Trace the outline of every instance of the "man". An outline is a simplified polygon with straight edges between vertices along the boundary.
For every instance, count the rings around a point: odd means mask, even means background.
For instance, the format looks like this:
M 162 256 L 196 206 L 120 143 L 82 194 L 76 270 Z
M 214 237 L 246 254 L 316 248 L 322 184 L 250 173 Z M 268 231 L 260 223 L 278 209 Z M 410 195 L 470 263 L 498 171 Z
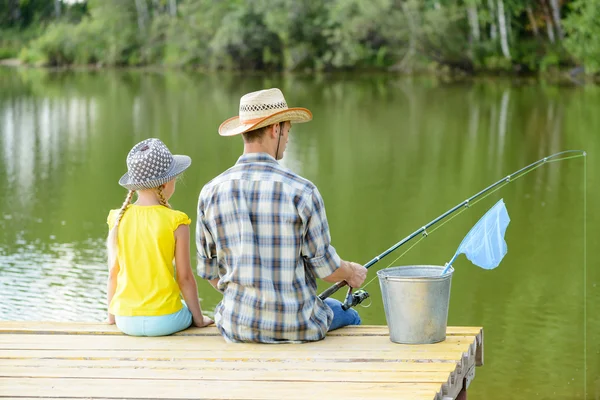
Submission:
M 270 343 L 315 341 L 324 338 L 326 332 L 343 326 L 360 324 L 360 318 L 354 309 L 342 310 L 340 301 L 332 299 L 320 300 L 317 295 L 316 277 L 330 283 L 345 281 L 352 287 L 359 287 L 365 281 L 366 269 L 359 264 L 341 260 L 330 243 L 330 235 L 322 197 L 314 184 L 281 166 L 277 161 L 283 157 L 292 124 L 311 121 L 313 115 L 306 108 L 289 108 L 280 89 L 268 89 L 244 95 L 240 100 L 239 115 L 224 121 L 218 129 L 221 136 L 243 135 L 244 152 L 235 165 L 205 185 L 199 196 L 197 225 L 198 275 L 210 281 L 213 286 L 223 293 L 223 299 L 215 309 L 215 323 L 226 340 L 233 342 L 253 342 Z

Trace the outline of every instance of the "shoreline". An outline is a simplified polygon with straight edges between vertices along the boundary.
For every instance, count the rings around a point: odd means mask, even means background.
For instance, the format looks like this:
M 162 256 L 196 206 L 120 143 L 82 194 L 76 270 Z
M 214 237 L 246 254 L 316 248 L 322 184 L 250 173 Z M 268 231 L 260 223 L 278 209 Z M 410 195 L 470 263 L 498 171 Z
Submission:
M 426 68 L 412 71 L 382 70 L 359 70 L 301 71 L 238 70 L 208 70 L 196 67 L 180 67 L 157 65 L 125 66 L 107 66 L 90 64 L 53 66 L 24 64 L 19 58 L 0 59 L 0 67 L 20 69 L 27 69 L 42 70 L 54 72 L 68 72 L 72 71 L 81 72 L 118 71 L 153 72 L 157 73 L 172 72 L 193 72 L 206 74 L 215 73 L 226 73 L 234 75 L 261 76 L 269 75 L 317 76 L 341 76 L 350 75 L 400 77 L 422 77 L 439 78 L 444 80 L 457 82 L 462 81 L 472 81 L 492 79 L 512 79 L 530 81 L 543 81 L 558 84 L 567 84 L 580 86 L 587 84 L 600 84 L 600 76 L 589 75 L 584 73 L 579 67 L 557 70 L 549 72 L 532 72 L 524 73 L 505 71 L 484 71 L 469 73 L 462 71 L 450 70 L 442 66 L 440 69 Z

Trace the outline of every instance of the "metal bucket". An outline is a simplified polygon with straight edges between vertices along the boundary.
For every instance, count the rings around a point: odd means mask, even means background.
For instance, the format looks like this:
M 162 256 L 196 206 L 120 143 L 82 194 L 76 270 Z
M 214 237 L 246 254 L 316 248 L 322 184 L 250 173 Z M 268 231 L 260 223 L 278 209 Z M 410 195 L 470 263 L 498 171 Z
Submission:
M 445 341 L 452 275 L 454 271 L 451 267 L 446 274 L 440 275 L 445 267 L 439 266 L 400 266 L 381 270 L 377 272 L 380 284 L 391 341 L 396 343 L 411 344 L 427 344 Z

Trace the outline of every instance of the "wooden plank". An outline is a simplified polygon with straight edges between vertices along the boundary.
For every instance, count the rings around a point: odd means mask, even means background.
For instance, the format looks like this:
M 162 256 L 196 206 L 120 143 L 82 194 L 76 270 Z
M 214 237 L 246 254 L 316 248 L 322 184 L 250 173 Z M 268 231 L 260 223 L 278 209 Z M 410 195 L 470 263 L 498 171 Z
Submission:
M 482 366 L 484 363 L 484 348 L 483 344 L 484 334 L 483 329 L 481 329 L 481 333 L 477 336 L 476 337 L 476 366 Z
M 327 336 L 389 336 L 389 328 L 385 325 L 363 325 L 361 326 L 348 326 L 328 333 Z M 474 336 L 480 333 L 482 329 L 481 327 L 462 327 L 448 326 L 446 332 L 447 336 L 453 336 L 457 335 L 462 336 Z
M 323 371 L 356 372 L 443 372 L 447 375 L 456 369 L 456 363 L 437 363 L 433 362 L 423 363 L 363 362 L 299 362 L 287 361 L 273 362 L 231 361 L 179 360 L 155 361 L 118 359 L 100 360 L 52 359 L 0 359 L 0 370 L 15 367 L 39 368 L 44 367 L 71 367 L 75 368 L 82 367 L 107 369 L 108 368 L 152 368 L 165 370 L 170 369 L 179 370 L 188 369 L 193 370 L 206 369 L 226 371 L 231 370 L 241 371 L 248 370 L 275 371 L 306 371 L 319 372 Z
M 408 399 L 413 400 L 426 399 L 430 400 L 434 398 L 439 389 L 439 385 L 434 383 L 385 383 L 323 382 L 289 382 L 237 381 L 227 382 L 226 386 L 222 382 L 214 381 L 182 380 L 159 380 L 80 379 L 24 378 L 0 378 L 0 393 L 8 397 L 45 397 L 49 395 L 57 397 L 87 398 L 94 397 L 143 399 L 150 398 L 179 399 L 258 399 L 305 399 L 312 394 L 321 399 L 335 399 L 345 397 L 368 399 Z
M 361 337 L 327 337 L 324 341 L 300 344 L 283 344 L 275 346 L 260 344 L 234 344 L 225 342 L 221 337 L 204 337 L 198 340 L 188 337 L 145 337 L 141 338 L 125 336 L 81 335 L 43 335 L 21 334 L 2 334 L 0 338 L 0 349 L 51 349 L 126 350 L 185 350 L 189 349 L 198 350 L 245 351 L 263 350 L 274 347 L 288 351 L 342 351 L 351 349 L 355 351 L 371 351 L 375 350 L 398 351 L 408 350 L 413 351 L 464 351 L 475 342 L 475 338 L 471 336 L 456 336 L 448 337 L 446 341 L 428 345 L 404 345 L 391 342 L 385 336 Z
M 0 323 L 0 333 L 24 333 L 47 334 L 64 334 L 83 335 L 87 334 L 104 335 L 123 335 L 118 330 L 115 325 L 109 325 L 101 323 L 46 322 L 18 321 L 5 321 Z M 387 326 L 364 325 L 360 326 L 345 327 L 335 331 L 328 333 L 328 336 L 389 336 L 389 332 Z M 174 335 L 181 336 L 221 336 L 215 326 L 204 328 L 190 328 Z M 482 328 L 478 327 L 447 327 L 447 335 L 452 336 L 456 335 L 463 336 L 478 335 Z
M 40 398 L 48 396 L 82 398 L 220 398 L 306 398 L 308 394 L 323 398 L 338 398 L 345 396 L 356 398 L 390 398 L 429 399 L 454 398 L 462 388 L 462 382 L 473 375 L 474 367 L 483 363 L 483 329 L 478 327 L 448 327 L 446 341 L 429 345 L 403 345 L 390 342 L 387 326 L 370 326 L 348 327 L 332 332 L 323 341 L 301 344 L 264 345 L 260 344 L 231 344 L 224 341 L 215 327 L 201 329 L 193 328 L 169 337 L 149 338 L 136 338 L 123 335 L 113 326 L 98 323 L 0 322 L 0 397 Z
M 151 351 L 141 350 L 125 350 L 121 351 L 107 350 L 0 350 L 0 358 L 15 359 L 49 358 L 64 359 L 127 359 L 150 360 L 166 360 L 199 359 L 213 361 L 226 360 L 233 361 L 266 361 L 299 360 L 319 362 L 326 361 L 360 362 L 365 361 L 404 362 L 454 362 L 461 359 L 463 351 L 418 351 L 414 350 L 400 351 L 357 352 L 349 351 L 314 352 L 306 351 L 287 351 L 283 347 L 273 346 L 266 346 L 263 350 L 249 351 L 193 350 L 155 350 Z
M 63 322 L 29 321 L 4 321 L 0 323 L 0 334 L 6 333 L 57 334 L 62 334 L 83 335 L 87 334 L 108 335 L 123 335 L 114 325 L 109 325 L 102 323 L 85 323 Z M 207 333 L 211 333 L 215 336 L 220 335 L 217 329 L 214 327 L 203 328 Z
M 367 371 L 360 372 L 352 371 L 300 371 L 264 369 L 251 370 L 213 369 L 208 368 L 196 369 L 185 369 L 143 368 L 136 366 L 116 368 L 104 368 L 75 366 L 47 367 L 0 367 L 0 377 L 53 378 L 88 378 L 105 379 L 109 378 L 122 379 L 184 380 L 227 381 L 293 381 L 316 382 L 345 382 L 416 383 L 425 382 L 442 384 L 448 380 L 448 371 L 422 371 L 418 372 L 410 371 L 373 372 Z

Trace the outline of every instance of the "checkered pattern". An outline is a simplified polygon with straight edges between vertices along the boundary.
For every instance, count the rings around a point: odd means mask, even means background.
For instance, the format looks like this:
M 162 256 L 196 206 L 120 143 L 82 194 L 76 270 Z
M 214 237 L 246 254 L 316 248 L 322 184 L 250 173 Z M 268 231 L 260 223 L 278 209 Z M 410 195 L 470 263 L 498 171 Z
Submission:
M 198 275 L 205 279 L 219 279 L 219 288 L 223 293 L 223 300 L 215 308 L 215 322 L 226 339 L 233 342 L 255 342 L 270 343 L 316 341 L 324 338 L 334 314 L 317 296 L 316 278 L 329 277 L 339 266 L 341 261 L 330 241 L 330 235 L 323 200 L 317 188 L 309 181 L 280 166 L 274 158 L 264 153 L 244 154 L 234 166 L 210 182 L 202 189 L 199 200 L 196 238 L 198 254 Z
M 282 93 L 278 88 L 273 88 L 249 93 L 245 95 L 240 99 L 239 114 L 239 121 L 245 121 L 254 120 L 267 117 L 275 113 L 287 110 L 288 106 Z
M 246 112 L 268 111 L 275 110 L 283 110 L 288 109 L 287 103 L 284 100 L 279 102 L 262 104 L 241 104 L 239 109 L 240 115 Z

